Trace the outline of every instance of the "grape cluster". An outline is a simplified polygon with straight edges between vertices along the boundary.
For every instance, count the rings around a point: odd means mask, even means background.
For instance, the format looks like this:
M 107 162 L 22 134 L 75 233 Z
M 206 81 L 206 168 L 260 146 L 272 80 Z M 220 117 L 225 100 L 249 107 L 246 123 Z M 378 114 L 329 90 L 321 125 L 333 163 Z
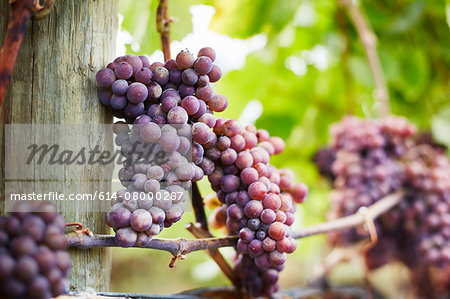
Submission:
M 390 117 L 376 121 L 362 120 L 352 117 L 348 117 L 332 128 L 333 142 L 332 149 L 337 151 L 336 158 L 332 165 L 332 171 L 336 177 L 331 195 L 330 218 L 336 218 L 355 213 L 360 207 L 369 205 L 399 189 L 403 189 L 405 193 L 403 200 L 396 208 L 382 215 L 376 223 L 380 241 L 368 254 L 366 260 L 369 268 L 376 268 L 398 258 L 411 268 L 425 265 L 441 267 L 450 266 L 450 161 L 444 152 L 446 148 L 434 142 L 429 136 L 423 134 L 414 140 L 415 128 L 403 118 Z M 358 241 L 366 235 L 352 229 L 330 234 L 331 244 L 348 244 Z
M 148 58 L 131 54 L 119 57 L 98 72 L 96 77 L 99 88 L 98 97 L 101 103 L 112 108 L 114 116 L 125 119 L 128 123 L 133 123 L 136 118 L 141 115 L 148 115 L 155 124 L 180 124 L 185 123 L 189 120 L 203 122 L 210 126 L 215 124 L 212 115 L 212 111 L 220 112 L 225 110 L 228 104 L 227 98 L 222 95 L 215 94 L 210 84 L 218 81 L 222 74 L 220 68 L 213 64 L 216 57 L 215 51 L 210 47 L 200 49 L 197 60 L 189 51 L 182 51 L 177 55 L 175 60 L 171 59 L 165 63 L 155 62 L 150 65 Z
M 64 236 L 65 224 L 64 218 L 58 214 L 55 207 L 51 203 L 24 202 L 15 205 L 12 210 L 11 216 L 0 218 L 0 298 L 48 298 L 55 297 L 65 292 L 67 285 L 66 278 L 71 266 L 71 259 L 66 250 L 67 244 Z
M 283 267 L 287 253 L 292 253 L 296 248 L 296 240 L 290 237 L 290 227 L 294 220 L 295 202 L 303 202 L 307 193 L 307 188 L 303 183 L 292 184 L 292 172 L 285 170 L 279 170 L 269 164 L 270 156 L 281 153 L 284 148 L 284 141 L 277 137 L 270 137 L 266 130 L 257 130 L 253 125 L 249 125 L 244 128 L 235 120 L 227 120 L 219 118 L 214 127 L 214 141 L 204 145 L 205 149 L 204 157 L 200 165 L 210 181 L 212 187 L 217 193 L 217 198 L 223 204 L 212 213 L 212 221 L 214 227 L 226 226 L 230 233 L 239 235 L 235 260 L 236 270 L 240 278 L 242 287 L 246 289 L 251 296 L 271 295 L 278 290 L 278 273 Z
M 332 143 L 332 149 L 336 151 L 336 159 L 332 165 L 332 171 L 336 177 L 334 181 L 334 188 L 330 195 L 330 207 L 329 218 L 334 219 L 356 213 L 360 207 L 370 205 L 382 198 L 401 188 L 404 178 L 402 166 L 397 159 L 412 146 L 412 136 L 415 132 L 414 127 L 408 124 L 404 118 L 389 117 L 378 121 L 364 120 L 350 116 L 345 118 L 339 123 L 331 127 Z M 367 232 L 361 232 L 356 229 L 349 229 L 328 234 L 331 244 L 350 244 L 367 237 Z
M 386 216 L 386 226 L 389 225 L 388 221 L 398 217 L 399 230 L 408 240 L 408 246 L 399 251 L 400 258 L 408 265 L 414 267 L 418 262 L 442 268 L 450 266 L 450 162 L 447 156 L 429 145 L 419 145 L 407 152 L 402 159 L 405 171 L 405 179 L 404 188 L 406 193 L 405 198 L 399 207 Z M 412 250 L 416 258 L 410 258 Z
M 106 216 L 106 223 L 116 231 L 115 239 L 117 244 L 122 247 L 145 246 L 149 243 L 151 237 L 161 232 L 164 227 L 169 227 L 174 223 L 180 220 L 185 210 L 186 190 L 190 189 L 192 181 L 196 182 L 203 177 L 203 170 L 189 159 L 192 152 L 191 141 L 191 126 L 186 124 L 182 125 L 159 125 L 153 122 L 149 116 L 141 115 L 135 120 L 135 124 L 131 128 L 124 122 L 117 122 L 113 127 L 114 131 L 117 135 L 115 141 L 121 148 L 122 155 L 127 159 L 119 172 L 119 178 L 126 189 L 116 192 L 116 198 L 112 203 L 112 207 Z

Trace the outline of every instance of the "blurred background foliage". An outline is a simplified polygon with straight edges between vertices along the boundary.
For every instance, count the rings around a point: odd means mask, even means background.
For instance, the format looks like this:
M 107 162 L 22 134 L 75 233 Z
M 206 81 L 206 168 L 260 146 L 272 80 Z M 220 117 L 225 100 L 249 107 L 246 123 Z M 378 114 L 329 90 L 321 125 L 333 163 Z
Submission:
M 248 111 L 261 106 L 246 105 L 255 98 L 262 106 L 262 113 L 256 120 L 256 125 L 286 140 L 287 146 L 283 155 L 273 157 L 272 163 L 280 168 L 288 167 L 295 171 L 298 180 L 305 182 L 310 188 L 309 200 L 298 209 L 296 228 L 324 221 L 327 207 L 328 183 L 320 177 L 311 160 L 314 153 L 328 142 L 328 126 L 348 113 L 370 118 L 377 117 L 377 105 L 374 98 L 374 81 L 363 47 L 345 9 L 335 1 L 327 0 L 251 0 L 169 0 L 169 13 L 176 20 L 171 26 L 172 41 L 180 41 L 193 32 L 192 9 L 193 5 L 208 5 L 215 9 L 208 29 L 235 39 L 248 39 L 257 35 L 266 37 L 264 45 L 257 50 L 250 50 L 242 67 L 229 70 L 215 86 L 216 92 L 228 96 L 229 106 L 222 116 L 249 121 L 257 117 L 247 117 Z M 388 87 L 393 114 L 405 116 L 423 130 L 431 130 L 440 141 L 450 145 L 450 41 L 449 20 L 450 5 L 449 1 L 365 0 L 360 3 L 378 39 L 378 51 Z M 213 263 L 204 252 L 190 253 L 186 260 L 177 262 L 175 270 L 167 268 L 170 258 L 168 253 L 147 250 L 115 249 L 111 291 L 124 291 L 158 293 L 172 293 L 192 288 L 229 284 Z M 125 42 L 127 53 L 151 55 L 160 48 L 160 40 L 155 28 L 156 0 L 120 0 L 119 12 L 123 19 L 121 31 L 127 31 L 132 38 Z M 322 235 L 301 240 L 297 251 L 289 257 L 287 268 L 281 275 L 281 287 L 304 284 L 311 277 L 315 268 L 329 251 Z M 383 268 L 373 275 L 373 283 L 388 295 L 396 297 L 403 281 L 389 279 L 392 275 L 405 278 L 405 269 L 392 265 L 389 271 Z M 333 274 L 337 282 L 362 283 L 364 274 L 361 263 L 356 262 L 336 269 Z M 163 231 L 162 237 L 191 237 L 183 225 L 193 220 L 193 213 L 186 213 L 182 220 L 170 229 Z M 198 47 L 215 45 L 206 34 L 197 38 Z M 201 184 L 203 196 L 211 193 L 206 178 Z M 227 71 L 227 61 L 218 60 L 218 65 Z M 231 248 L 223 251 L 230 259 L 234 253 Z M 226 43 L 223 49 L 217 49 L 219 54 L 228 50 Z

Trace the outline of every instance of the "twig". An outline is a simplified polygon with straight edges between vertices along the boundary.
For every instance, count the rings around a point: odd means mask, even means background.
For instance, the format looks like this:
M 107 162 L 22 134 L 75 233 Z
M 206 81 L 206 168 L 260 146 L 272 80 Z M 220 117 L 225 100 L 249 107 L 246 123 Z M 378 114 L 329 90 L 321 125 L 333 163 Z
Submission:
M 135 246 L 133 247 L 148 248 L 167 251 L 175 256 L 184 255 L 194 251 L 209 249 L 214 249 L 224 247 L 234 246 L 237 241 L 237 236 L 226 236 L 228 237 L 214 238 L 208 238 L 188 240 L 183 238 L 173 239 L 165 239 L 153 238 L 148 245 L 143 247 Z M 94 235 L 91 237 L 85 235 L 81 236 L 75 233 L 69 233 L 65 235 L 69 247 L 74 247 L 84 249 L 96 247 L 119 247 L 115 242 L 113 235 Z
M 163 239 L 153 238 L 148 245 L 143 247 L 167 251 L 176 256 L 182 254 L 186 254 L 195 251 L 208 249 L 209 250 L 217 249 L 223 247 L 229 247 L 237 245 L 238 236 L 227 236 L 219 238 L 204 238 L 191 240 L 187 240 L 183 238 L 173 239 Z M 303 238 L 314 235 L 356 227 L 366 223 L 366 219 L 360 212 L 356 214 L 327 222 L 304 228 L 297 232 L 294 232 L 292 236 L 297 239 Z M 66 237 L 69 247 L 85 248 L 100 247 L 118 247 L 114 240 L 114 236 L 110 235 L 93 235 L 92 237 L 83 235 L 81 238 L 75 233 L 68 233 Z M 367 208 L 369 214 L 375 219 L 401 202 L 404 192 L 400 191 L 381 199 L 374 204 Z M 191 228 L 198 235 L 200 234 L 199 227 Z
M 337 0 L 345 5 L 348 11 L 356 29 L 362 44 L 364 46 L 369 63 L 374 79 L 376 88 L 375 90 L 376 98 L 381 102 L 381 111 L 382 116 L 388 115 L 390 111 L 389 99 L 389 95 L 383 72 L 377 50 L 377 39 L 361 8 L 357 2 L 353 0 Z
M 312 226 L 304 228 L 297 232 L 293 232 L 293 237 L 297 239 L 319 234 L 326 233 L 333 231 L 337 231 L 350 228 L 357 227 L 366 223 L 366 218 L 362 214 L 358 212 L 358 213 L 345 217 Z M 403 191 L 400 191 L 393 194 L 389 195 L 382 199 L 381 199 L 369 207 L 367 209 L 373 219 L 375 219 L 385 212 L 389 210 L 399 203 L 403 198 Z
M 161 39 L 162 49 L 164 56 L 164 60 L 166 61 L 171 59 L 170 48 L 170 24 L 173 20 L 169 17 L 168 10 L 168 0 L 160 0 L 157 10 L 156 19 L 156 28 L 160 35 Z
M 239 282 L 236 274 L 218 250 L 219 249 L 214 249 L 208 248 L 208 253 L 210 256 L 216 263 L 222 271 L 227 278 L 234 284 L 232 285 L 238 286 Z M 209 232 L 204 230 L 199 223 L 196 224 L 190 223 L 185 228 L 190 232 L 197 238 L 206 238 L 212 235 Z
M 9 15 L 9 19 L 6 32 L 0 52 L 0 98 L 1 120 L 3 123 L 5 115 L 5 109 L 3 103 L 6 90 L 11 78 L 21 45 L 29 22 L 34 15 L 38 16 L 42 18 L 48 14 L 53 5 L 53 0 L 48 0 L 41 6 L 37 0 L 10 0 L 11 7 Z
M 196 222 L 200 224 L 201 228 L 205 230 L 205 231 L 209 231 L 208 226 L 206 215 L 204 208 L 204 200 L 200 193 L 197 183 L 193 183 L 192 188 L 192 204 L 194 211 Z

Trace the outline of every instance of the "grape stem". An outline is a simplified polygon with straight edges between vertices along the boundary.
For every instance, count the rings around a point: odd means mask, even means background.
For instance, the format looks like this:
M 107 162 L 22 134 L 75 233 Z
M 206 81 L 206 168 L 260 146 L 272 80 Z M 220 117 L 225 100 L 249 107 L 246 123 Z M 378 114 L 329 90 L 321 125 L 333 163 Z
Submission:
M 359 212 L 349 216 L 307 227 L 293 233 L 292 237 L 298 239 L 324 233 L 357 227 L 367 223 L 367 215 L 375 219 L 401 202 L 403 198 L 404 192 L 399 191 L 381 199 L 372 205 L 368 207 L 365 215 Z M 165 239 L 153 238 L 148 245 L 140 248 L 147 248 L 167 251 L 171 253 L 175 256 L 184 255 L 194 251 L 205 250 L 213 250 L 218 248 L 235 246 L 238 240 L 238 236 L 227 236 L 218 238 L 204 238 L 188 240 L 183 238 L 173 239 Z M 69 247 L 74 247 L 84 249 L 96 247 L 119 247 L 115 242 L 113 235 L 95 235 L 91 236 L 69 233 L 65 235 Z M 195 231 L 192 227 L 190 230 Z
M 375 95 L 380 104 L 380 112 L 382 116 L 387 116 L 390 112 L 389 95 L 386 83 L 377 50 L 377 38 L 361 8 L 359 1 L 349 0 L 338 0 L 338 2 L 342 3 L 347 9 L 351 19 L 355 27 L 362 44 L 365 50 L 374 79 L 375 83 Z
M 164 55 L 164 60 L 166 61 L 171 59 L 170 46 L 170 23 L 173 22 L 173 19 L 169 17 L 168 10 L 168 0 L 160 0 L 157 10 L 156 17 L 156 27 L 161 39 L 162 50 Z
M 1 122 L 3 122 L 6 115 L 6 111 L 3 104 L 6 90 L 11 78 L 21 45 L 29 22 L 34 15 L 38 19 L 45 17 L 50 11 L 54 4 L 54 0 L 48 0 L 42 5 L 40 5 L 38 0 L 9 0 L 10 5 L 9 22 L 8 20 L 7 30 L 0 51 L 0 96 Z

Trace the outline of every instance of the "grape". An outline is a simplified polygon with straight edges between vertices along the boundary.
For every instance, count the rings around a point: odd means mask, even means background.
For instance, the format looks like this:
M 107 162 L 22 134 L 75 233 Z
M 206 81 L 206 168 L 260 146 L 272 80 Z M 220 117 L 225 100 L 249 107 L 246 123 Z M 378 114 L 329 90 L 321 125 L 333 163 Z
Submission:
M 148 84 L 148 98 L 151 99 L 157 99 L 161 96 L 163 91 L 162 90 L 161 86 L 159 84 L 155 82 L 150 82 L 152 83 Z
M 193 142 L 192 147 L 192 160 L 196 165 L 200 164 L 202 160 L 204 155 L 204 151 L 203 147 L 199 144 L 195 142 Z
M 126 92 L 128 88 L 128 83 L 126 80 L 120 79 L 121 80 L 116 80 L 112 85 L 111 87 L 112 91 L 115 95 L 120 96 L 125 95 Z
M 274 222 L 276 219 L 276 213 L 271 209 L 266 209 L 268 208 L 264 209 L 262 213 L 261 214 L 261 221 L 266 224 L 270 224 Z
M 228 106 L 228 102 L 225 96 L 218 94 L 216 94 L 210 99 L 208 103 L 210 108 L 214 111 L 216 112 L 220 112 L 224 111 L 227 107 Z
M 187 113 L 189 115 L 193 115 L 199 110 L 200 106 L 199 101 L 196 97 L 192 96 L 187 96 L 181 101 L 181 105 Z
M 164 67 L 170 71 L 175 70 L 173 69 L 177 69 L 177 64 L 175 60 L 174 59 L 170 59 L 165 62 Z
M 133 68 L 129 63 L 125 62 L 120 62 L 120 63 L 116 65 L 114 73 L 118 77 L 116 78 L 128 80 L 132 75 L 133 73 Z
M 183 124 L 187 123 L 188 118 L 188 114 L 185 109 L 182 108 L 184 107 L 177 106 L 170 109 L 167 115 L 167 119 L 170 124 Z
M 176 61 L 178 68 L 180 68 L 182 70 L 192 67 L 194 64 L 194 58 L 190 52 L 188 51 L 182 50 L 176 57 Z
M 132 68 L 133 76 L 141 67 L 142 69 L 143 65 L 141 58 L 133 54 L 128 54 L 124 56 L 123 60 L 132 66 Z M 123 78 L 126 79 L 128 78 Z
M 250 184 L 248 188 L 248 193 L 251 199 L 258 200 L 263 200 L 266 195 L 267 191 L 267 188 L 264 183 L 258 181 Z
M 116 77 L 114 73 L 111 69 L 107 68 L 102 68 L 104 69 L 99 70 L 96 75 L 96 80 L 99 86 L 102 87 L 106 88 L 111 86 L 114 82 L 116 79 Z
M 147 87 L 143 84 L 139 82 L 134 82 L 136 83 L 133 83 L 129 86 L 126 94 L 128 99 L 131 103 L 136 104 L 143 102 L 147 98 L 148 94 L 148 91 Z
M 194 95 L 195 91 L 195 87 L 189 85 L 181 84 L 178 88 L 180 96 L 183 98 L 187 96 L 189 96 Z
M 192 86 L 196 84 L 198 80 L 198 76 L 195 70 L 191 68 L 187 68 L 189 69 L 185 69 L 182 73 L 182 76 L 181 76 L 183 84 Z
M 169 81 L 169 72 L 165 67 L 162 66 L 158 67 L 157 67 L 151 71 L 153 71 L 153 80 L 162 86 L 168 83 Z
M 118 63 L 112 62 L 108 64 L 107 67 L 108 68 L 112 70 L 113 71 L 114 71 L 117 64 Z
M 162 99 L 161 103 L 162 103 L 161 107 L 163 112 L 167 113 L 173 108 L 177 106 L 178 102 L 178 101 L 176 98 L 172 97 L 166 97 Z
M 130 219 L 131 215 L 130 211 L 122 206 L 120 206 L 115 209 L 111 210 L 109 213 L 112 224 L 113 222 L 114 227 L 120 228 L 129 226 Z
M 211 71 L 207 74 L 209 78 L 212 83 L 219 81 L 222 75 L 222 73 L 220 69 L 217 65 L 213 65 Z
M 234 175 L 225 175 L 222 179 L 220 185 L 221 183 L 221 189 L 226 192 L 230 192 L 237 191 L 239 187 L 240 183 L 240 181 L 238 177 Z
M 221 153 L 220 159 L 223 164 L 226 165 L 231 165 L 235 162 L 237 158 L 237 154 L 236 151 L 230 148 L 227 149 Z
M 199 100 L 199 109 L 193 116 L 193 117 L 198 119 L 205 114 L 207 108 L 206 104 L 203 100 Z
M 195 71 L 200 75 L 204 75 L 209 73 L 212 69 L 213 65 L 213 61 L 209 57 L 205 56 L 199 56 L 197 60 L 195 61 L 194 66 Z
M 150 68 L 150 64 L 149 59 L 145 56 L 139 56 L 139 59 L 140 57 L 142 63 L 142 67 L 146 68 Z
M 0 218 L 0 233 L 5 234 L 8 238 L 7 242 L 2 245 L 0 252 L 0 293 L 2 298 L 48 298 L 62 294 L 65 290 L 64 288 L 56 289 L 55 285 L 65 284 L 65 280 L 71 265 L 70 257 L 64 250 L 68 247 L 64 236 L 65 222 L 63 218 L 57 214 L 56 209 L 53 205 L 47 202 L 20 202 L 13 206 L 9 217 Z M 65 270 L 55 279 L 49 279 L 45 276 L 38 275 L 39 273 L 46 274 L 58 269 L 59 266 Z M 22 226 L 23 230 L 18 235 L 17 231 Z M 54 287 L 56 292 L 51 293 Z
M 213 98 L 214 94 L 214 92 L 212 88 L 208 85 L 207 85 L 203 87 L 198 87 L 195 92 L 196 96 L 200 99 L 206 102 L 208 102 Z
M 163 67 L 164 65 L 164 63 L 158 62 L 154 62 L 150 64 L 150 68 L 152 71 L 156 68 L 159 67 Z
M 140 115 L 143 114 L 144 110 L 144 105 L 142 102 L 137 104 L 129 103 L 127 105 L 124 109 L 124 112 L 127 117 L 131 118 L 135 118 Z
M 110 106 L 110 99 L 112 95 L 112 93 L 110 89 L 108 88 L 100 88 L 98 91 L 98 97 L 101 103 L 106 106 Z
M 201 122 L 205 123 L 208 127 L 213 128 L 215 124 L 216 120 L 214 116 L 214 115 L 208 113 L 204 113 L 198 120 L 200 122 Z
M 209 85 L 209 77 L 206 75 L 199 75 L 198 81 L 197 82 L 197 86 L 200 87 L 205 87 Z
M 136 231 L 141 232 L 145 231 L 151 227 L 152 223 L 152 219 L 151 214 L 147 211 L 143 209 L 137 209 L 131 214 L 130 219 L 130 224 L 132 229 Z
M 166 152 L 174 152 L 179 146 L 180 142 L 179 138 L 176 133 L 170 132 L 165 132 L 161 134 L 160 141 L 161 148 Z
M 141 68 L 136 72 L 135 77 L 136 81 L 140 82 L 144 84 L 148 84 L 151 82 L 153 75 L 152 71 L 148 68 L 143 68 L 145 67 Z
M 263 206 L 261 202 L 256 200 L 251 200 L 245 205 L 244 209 L 245 215 L 250 218 L 256 218 L 260 216 L 263 210 Z
M 198 143 L 202 145 L 206 143 L 211 137 L 212 133 L 210 129 L 206 124 L 200 122 L 198 123 L 194 123 L 193 127 L 192 128 L 192 135 L 193 141 Z
M 277 137 L 270 137 L 270 139 L 269 140 L 272 145 L 274 149 L 274 153 L 273 154 L 277 155 L 281 153 L 284 149 L 285 148 L 285 144 L 283 140 L 281 138 Z
M 128 102 L 127 98 L 124 96 L 118 96 L 114 94 L 111 98 L 110 100 L 110 104 L 113 109 L 117 110 L 121 110 L 125 108 L 127 106 Z
M 212 62 L 214 62 L 216 58 L 216 54 L 215 50 L 210 47 L 205 47 L 201 49 L 200 49 L 198 53 L 198 57 L 205 56 L 211 59 Z
M 124 227 L 126 228 L 121 228 L 116 231 L 115 240 L 116 244 L 117 244 L 122 247 L 131 247 L 135 245 L 137 240 L 137 233 L 130 227 Z

